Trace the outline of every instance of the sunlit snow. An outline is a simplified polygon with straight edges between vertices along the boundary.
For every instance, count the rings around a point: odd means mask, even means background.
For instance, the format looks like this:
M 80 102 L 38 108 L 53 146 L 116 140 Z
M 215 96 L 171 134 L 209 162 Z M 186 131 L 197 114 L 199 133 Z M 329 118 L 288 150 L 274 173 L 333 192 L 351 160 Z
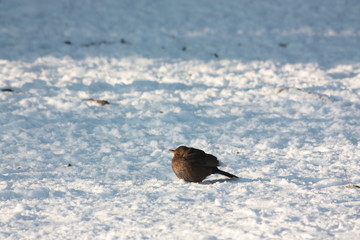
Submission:
M 169 1 L 127 0 L 0 0 L 0 239 L 208 239 L 336 239 L 351 240 L 360 237 L 360 27 L 360 0 L 323 1 L 319 0 L 269 1 L 238 0 L 234 1 L 198 0 Z M 221 168 L 241 177 L 230 181 L 219 175 L 213 175 L 200 184 L 178 180 L 171 169 L 172 154 L 167 151 L 180 145 L 199 148 L 218 157 L 226 165 Z

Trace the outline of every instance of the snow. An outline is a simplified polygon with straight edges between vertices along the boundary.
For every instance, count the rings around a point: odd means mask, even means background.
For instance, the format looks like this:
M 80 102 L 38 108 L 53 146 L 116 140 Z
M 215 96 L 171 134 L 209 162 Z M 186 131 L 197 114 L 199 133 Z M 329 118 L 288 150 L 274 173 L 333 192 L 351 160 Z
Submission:
M 0 155 L 0 239 L 298 239 L 357 239 L 360 234 L 360 190 L 359 146 L 360 126 L 360 4 L 357 0 L 231 1 L 201 0 L 168 1 L 64 0 L 60 1 L 32 0 L 0 0 Z M 226 165 L 220 168 L 239 176 L 239 180 L 229 180 L 214 174 L 201 184 L 187 183 L 177 179 L 171 169 L 172 154 L 167 151 L 180 145 L 196 147 L 216 156 Z M 100 105 L 97 100 L 105 100 L 111 104 Z

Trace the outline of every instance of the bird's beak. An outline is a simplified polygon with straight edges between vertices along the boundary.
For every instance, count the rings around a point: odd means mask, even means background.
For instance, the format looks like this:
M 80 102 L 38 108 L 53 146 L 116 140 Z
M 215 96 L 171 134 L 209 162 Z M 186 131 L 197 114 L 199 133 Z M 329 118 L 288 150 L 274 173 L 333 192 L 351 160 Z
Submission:
M 171 150 L 171 149 L 167 151 L 174 153 L 175 155 L 175 150 Z

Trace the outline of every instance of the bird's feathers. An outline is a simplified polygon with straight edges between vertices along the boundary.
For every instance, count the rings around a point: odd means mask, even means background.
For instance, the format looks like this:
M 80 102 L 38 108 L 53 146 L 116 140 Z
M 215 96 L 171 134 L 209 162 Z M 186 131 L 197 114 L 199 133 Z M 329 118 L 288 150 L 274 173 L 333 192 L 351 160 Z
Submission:
M 214 155 L 208 154 L 201 150 L 194 148 L 189 148 L 186 154 L 185 153 L 183 159 L 191 165 L 201 166 L 204 167 L 216 167 L 220 165 L 220 163 Z

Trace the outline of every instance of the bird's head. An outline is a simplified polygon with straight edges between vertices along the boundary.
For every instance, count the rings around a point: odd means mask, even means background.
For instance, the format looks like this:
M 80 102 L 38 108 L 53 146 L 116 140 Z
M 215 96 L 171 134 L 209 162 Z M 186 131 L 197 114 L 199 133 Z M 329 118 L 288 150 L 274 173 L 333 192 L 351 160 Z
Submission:
M 180 146 L 174 150 L 168 150 L 171 152 L 177 157 L 182 157 L 188 152 L 190 148 L 189 148 L 185 146 Z

